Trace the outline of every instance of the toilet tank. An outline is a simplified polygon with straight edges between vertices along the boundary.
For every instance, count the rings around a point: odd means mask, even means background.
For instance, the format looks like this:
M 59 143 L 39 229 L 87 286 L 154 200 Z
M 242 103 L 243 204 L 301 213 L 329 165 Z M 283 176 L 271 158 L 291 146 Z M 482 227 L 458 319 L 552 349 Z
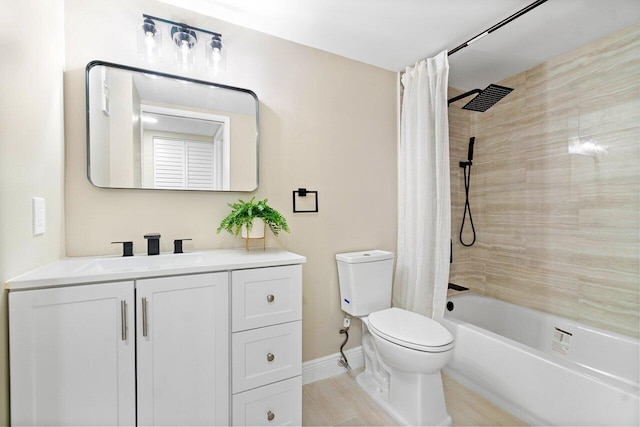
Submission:
M 353 316 L 366 316 L 371 313 L 391 307 L 392 277 L 393 271 L 394 253 L 380 250 L 365 251 L 337 254 L 336 258 L 338 269 L 341 303 L 341 307 L 343 311 Z

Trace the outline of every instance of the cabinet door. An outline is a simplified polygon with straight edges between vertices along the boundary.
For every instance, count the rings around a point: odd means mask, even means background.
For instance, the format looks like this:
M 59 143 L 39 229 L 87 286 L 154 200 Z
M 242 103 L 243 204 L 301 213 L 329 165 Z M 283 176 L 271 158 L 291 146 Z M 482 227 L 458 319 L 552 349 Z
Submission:
M 229 273 L 220 273 L 193 275 L 141 280 L 136 283 L 138 419 L 138 425 L 229 425 L 229 343 L 230 339 L 228 297 Z
M 133 282 L 114 283 L 14 292 L 9 293 L 11 397 L 11 425 L 135 425 L 135 350 L 133 334 L 134 292 Z

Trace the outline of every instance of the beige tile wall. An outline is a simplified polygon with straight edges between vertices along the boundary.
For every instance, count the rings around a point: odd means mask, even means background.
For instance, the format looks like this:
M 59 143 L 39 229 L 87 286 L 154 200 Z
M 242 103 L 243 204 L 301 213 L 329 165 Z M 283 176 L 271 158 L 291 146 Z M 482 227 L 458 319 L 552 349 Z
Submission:
M 460 101 L 450 108 L 452 207 L 452 231 L 454 242 L 454 260 L 450 280 L 498 298 L 636 337 L 640 336 L 640 267 L 640 24 L 619 32 L 499 82 L 516 90 L 484 114 L 459 109 L 466 101 Z M 471 248 L 461 247 L 458 238 L 464 203 L 463 176 L 457 162 L 466 159 L 469 136 L 476 136 L 470 200 L 477 233 L 477 243 Z M 607 153 L 596 157 L 568 153 L 570 139 L 579 136 L 607 148 Z M 470 240 L 469 226 L 465 225 L 465 240 Z

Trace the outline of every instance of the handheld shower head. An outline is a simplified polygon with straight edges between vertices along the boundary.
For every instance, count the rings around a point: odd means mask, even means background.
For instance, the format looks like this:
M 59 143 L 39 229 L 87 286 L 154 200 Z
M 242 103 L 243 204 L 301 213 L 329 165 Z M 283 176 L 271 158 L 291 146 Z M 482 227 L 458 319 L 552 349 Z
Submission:
M 473 159 L 473 154 L 475 139 L 475 137 L 471 137 L 469 142 L 468 153 L 468 160 L 470 163 Z
M 473 94 L 477 94 L 472 100 L 462 107 L 464 109 L 480 112 L 484 112 L 490 108 L 515 89 L 494 84 L 490 84 L 485 90 L 475 89 L 448 100 L 448 104 L 450 104 Z
M 474 146 L 475 141 L 475 137 L 471 137 L 469 141 L 468 150 L 468 158 L 466 162 L 459 162 L 459 166 L 462 168 L 465 168 L 472 165 Z

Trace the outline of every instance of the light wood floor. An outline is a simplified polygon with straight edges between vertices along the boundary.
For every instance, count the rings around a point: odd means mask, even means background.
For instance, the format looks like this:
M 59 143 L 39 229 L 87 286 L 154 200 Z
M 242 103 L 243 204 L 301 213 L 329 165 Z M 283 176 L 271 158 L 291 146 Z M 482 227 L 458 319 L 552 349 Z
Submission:
M 359 369 L 338 376 L 319 381 L 303 386 L 303 425 L 308 426 L 393 426 L 398 425 L 362 391 L 355 381 L 355 376 L 363 369 Z M 503 411 L 474 392 L 466 388 L 443 373 L 443 382 L 447 407 L 449 413 L 452 418 L 454 426 L 520 426 L 525 425 L 518 419 Z

